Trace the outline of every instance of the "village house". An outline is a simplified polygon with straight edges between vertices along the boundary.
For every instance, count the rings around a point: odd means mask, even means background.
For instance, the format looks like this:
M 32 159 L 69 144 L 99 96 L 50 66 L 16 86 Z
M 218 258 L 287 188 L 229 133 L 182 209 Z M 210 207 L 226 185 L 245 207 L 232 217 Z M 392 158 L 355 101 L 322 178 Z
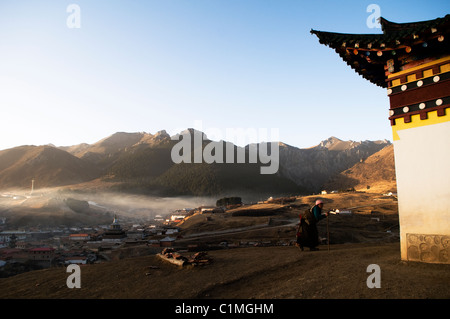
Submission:
M 223 208 L 218 207 L 214 206 L 201 206 L 203 207 L 199 207 L 199 209 L 201 214 L 210 213 L 224 213 L 224 212 Z
M 167 235 L 171 235 L 176 234 L 180 231 L 179 230 L 177 227 L 167 227 L 163 229 L 163 234 Z
M 167 237 L 164 238 L 159 241 L 160 245 L 160 247 L 172 247 L 174 242 L 175 242 L 176 239 L 172 237 L 167 236 Z
M 70 234 L 69 237 L 70 240 L 77 241 L 87 241 L 91 239 L 90 235 L 88 234 Z
M 24 250 L 16 248 L 3 248 L 1 249 L 0 250 L 0 259 L 1 259 L 7 262 L 22 262 L 27 261 L 28 257 L 24 252 Z
M 14 235 L 16 240 L 18 241 L 22 241 L 26 239 L 27 237 L 27 232 L 25 231 L 15 230 L 12 230 L 8 231 L 4 231 L 0 232 L 0 242 L 9 243 L 10 240 L 13 235 Z
M 28 256 L 30 260 L 39 265 L 43 267 L 50 267 L 55 257 L 55 249 L 50 247 L 40 247 L 38 248 L 33 248 L 28 250 Z
M 84 256 L 72 256 L 70 257 L 66 257 L 64 260 L 64 262 L 66 265 L 71 264 L 86 264 L 88 259 Z

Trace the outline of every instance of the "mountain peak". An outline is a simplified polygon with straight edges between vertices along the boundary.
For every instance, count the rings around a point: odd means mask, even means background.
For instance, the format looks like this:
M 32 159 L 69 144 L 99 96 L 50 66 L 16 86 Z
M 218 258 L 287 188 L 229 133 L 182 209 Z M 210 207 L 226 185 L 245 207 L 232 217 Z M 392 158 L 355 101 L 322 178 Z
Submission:
M 29 187 L 31 179 L 36 178 L 40 187 L 57 186 L 79 183 L 87 181 L 97 177 L 99 172 L 96 168 L 91 165 L 61 149 L 46 145 L 40 146 L 25 146 L 4 150 L 0 152 L 0 182 L 1 187 Z
M 185 130 L 184 130 L 179 133 L 176 134 L 175 137 L 187 135 L 191 135 L 191 137 L 199 136 L 204 140 L 208 140 L 208 139 L 205 133 L 203 133 L 203 132 L 193 128 L 189 128 Z
M 110 136 L 104 139 L 103 139 L 96 143 L 97 144 L 104 146 L 111 146 L 113 145 L 117 147 L 124 147 L 136 144 L 138 142 L 139 142 L 146 133 L 132 133 L 120 132 L 116 132 Z
M 154 136 L 155 138 L 159 138 L 161 139 L 166 138 L 170 138 L 170 135 L 165 131 L 167 130 L 161 130 L 157 132 Z
M 327 139 L 322 141 L 321 141 L 318 147 L 322 148 L 326 148 L 329 150 L 341 150 L 348 149 L 354 146 L 355 142 L 351 141 L 343 141 L 336 137 L 332 136 Z
M 334 136 L 332 136 L 328 138 L 327 141 L 335 142 L 342 141 L 342 140 Z

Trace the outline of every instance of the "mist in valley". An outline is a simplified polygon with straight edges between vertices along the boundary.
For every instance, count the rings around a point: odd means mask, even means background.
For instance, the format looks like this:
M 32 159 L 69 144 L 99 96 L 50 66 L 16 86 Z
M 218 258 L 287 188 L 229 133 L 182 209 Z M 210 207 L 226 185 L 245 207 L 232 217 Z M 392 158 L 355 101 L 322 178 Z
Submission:
M 176 210 L 187 208 L 195 208 L 201 206 L 209 206 L 215 204 L 216 199 L 207 197 L 193 197 L 189 196 L 177 197 L 161 197 L 122 193 L 114 193 L 107 192 L 103 193 L 77 195 L 73 194 L 71 196 L 77 199 L 87 201 L 91 207 L 108 211 L 118 215 L 119 218 L 139 220 L 152 220 L 157 214 L 165 217 Z
M 63 225 L 67 226 L 106 223 L 112 222 L 112 218 L 116 216 L 123 222 L 151 222 L 157 214 L 166 217 L 176 210 L 187 208 L 192 208 L 215 205 L 217 198 L 185 196 L 175 197 L 161 197 L 122 193 L 106 192 L 94 192 L 70 191 L 59 189 L 42 189 L 32 194 L 28 191 L 15 189 L 13 190 L 0 191 L 0 221 L 4 224 L 16 227 L 47 226 L 56 226 Z
M 157 215 L 167 218 L 174 211 L 188 208 L 192 209 L 202 206 L 215 206 L 218 199 L 225 197 L 241 197 L 244 203 L 251 203 L 266 199 L 271 195 L 264 194 L 255 194 L 250 191 L 239 191 L 213 196 L 192 196 L 160 197 L 152 195 L 137 194 L 122 192 L 116 192 L 98 189 L 80 188 L 63 188 L 44 188 L 33 191 L 29 189 L 14 189 L 0 190 L 0 223 L 7 228 L 37 227 L 39 228 L 65 226 L 86 226 L 104 224 L 110 224 L 115 216 L 123 223 L 152 223 Z
M 62 193 L 64 197 L 68 197 L 89 202 L 90 207 L 114 213 L 124 219 L 131 219 L 144 221 L 151 220 L 157 215 L 164 217 L 168 216 L 176 210 L 191 209 L 203 206 L 215 206 L 218 199 L 225 197 L 237 196 L 242 198 L 244 203 L 250 203 L 268 198 L 266 196 L 253 194 L 250 192 L 244 193 L 240 192 L 225 194 L 214 196 L 187 196 L 165 197 L 160 197 L 152 195 L 147 195 L 127 193 L 111 192 L 97 192 L 95 193 L 85 193 L 81 194 L 75 193 Z

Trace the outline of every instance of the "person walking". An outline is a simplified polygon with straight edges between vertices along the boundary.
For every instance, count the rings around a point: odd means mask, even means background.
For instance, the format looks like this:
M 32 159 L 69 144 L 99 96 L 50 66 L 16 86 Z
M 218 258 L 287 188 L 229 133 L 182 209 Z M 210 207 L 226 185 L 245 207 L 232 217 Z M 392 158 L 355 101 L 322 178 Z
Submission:
M 315 205 L 305 212 L 305 214 L 299 216 L 300 220 L 299 226 L 297 234 L 297 244 L 303 252 L 304 247 L 308 247 L 312 251 L 320 250 L 316 247 L 319 245 L 319 238 L 318 234 L 317 223 L 328 216 L 328 212 L 323 214 L 322 212 L 324 204 L 322 200 L 318 199 L 315 203 Z

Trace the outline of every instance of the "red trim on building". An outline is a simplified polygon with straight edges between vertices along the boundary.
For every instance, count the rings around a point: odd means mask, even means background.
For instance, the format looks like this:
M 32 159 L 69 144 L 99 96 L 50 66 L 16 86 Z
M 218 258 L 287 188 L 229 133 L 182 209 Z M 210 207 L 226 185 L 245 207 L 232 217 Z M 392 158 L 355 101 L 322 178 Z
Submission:
M 408 89 L 405 91 L 389 95 L 390 101 L 390 105 L 391 109 L 399 108 L 413 104 L 419 103 L 431 100 L 436 99 L 442 98 L 448 95 L 450 91 L 450 80 L 445 80 L 425 86 Z

